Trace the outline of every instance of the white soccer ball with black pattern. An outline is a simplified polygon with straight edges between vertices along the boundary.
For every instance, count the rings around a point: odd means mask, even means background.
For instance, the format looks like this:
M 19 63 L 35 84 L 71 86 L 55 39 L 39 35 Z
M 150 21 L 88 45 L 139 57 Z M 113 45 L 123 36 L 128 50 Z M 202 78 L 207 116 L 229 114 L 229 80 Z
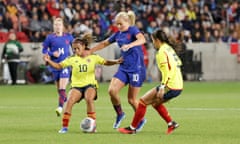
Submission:
M 80 124 L 80 128 L 83 132 L 88 133 L 92 133 L 96 132 L 96 121 L 93 119 L 89 117 L 87 117 L 83 119 Z

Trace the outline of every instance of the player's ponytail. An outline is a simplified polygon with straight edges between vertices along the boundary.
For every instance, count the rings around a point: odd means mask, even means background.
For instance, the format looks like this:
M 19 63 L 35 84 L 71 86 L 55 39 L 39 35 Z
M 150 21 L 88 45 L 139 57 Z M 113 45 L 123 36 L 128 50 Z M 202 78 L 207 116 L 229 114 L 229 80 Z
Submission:
M 169 44 L 170 46 L 171 44 L 171 46 L 175 51 L 177 54 L 178 56 L 181 52 L 182 54 L 183 46 L 181 41 L 178 41 L 172 37 L 170 37 L 168 38 Z
M 136 17 L 134 12 L 132 11 L 128 11 L 128 14 L 127 12 L 129 19 L 129 21 L 131 26 L 134 25 L 135 25 L 135 21 Z
M 181 43 L 176 41 L 174 38 L 170 37 L 168 37 L 164 31 L 159 29 L 157 30 L 152 33 L 152 37 L 155 39 L 158 39 L 162 42 L 164 42 L 171 46 L 176 52 L 178 55 L 182 50 L 182 45 Z
M 89 33 L 85 33 L 82 37 L 82 39 L 85 45 L 85 49 L 88 50 L 89 50 L 89 45 L 92 43 L 93 39 L 92 35 Z
M 89 33 L 84 34 L 82 37 L 75 38 L 72 43 L 80 43 L 80 44 L 85 46 L 85 50 L 89 50 L 89 46 L 93 40 L 92 35 Z
M 120 12 L 116 15 L 115 20 L 121 18 L 125 20 L 126 21 L 128 21 L 131 26 L 134 25 L 135 25 L 135 21 L 136 17 L 134 12 L 133 11 L 123 12 L 124 11 Z

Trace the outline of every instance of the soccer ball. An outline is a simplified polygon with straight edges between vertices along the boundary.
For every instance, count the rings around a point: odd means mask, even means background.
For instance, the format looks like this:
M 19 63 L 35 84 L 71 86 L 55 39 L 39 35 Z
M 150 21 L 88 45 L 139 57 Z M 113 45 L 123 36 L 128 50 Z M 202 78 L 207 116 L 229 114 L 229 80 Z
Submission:
M 96 121 L 93 119 L 89 117 L 87 117 L 83 119 L 80 124 L 80 128 L 83 132 L 88 133 L 92 133 L 96 132 Z

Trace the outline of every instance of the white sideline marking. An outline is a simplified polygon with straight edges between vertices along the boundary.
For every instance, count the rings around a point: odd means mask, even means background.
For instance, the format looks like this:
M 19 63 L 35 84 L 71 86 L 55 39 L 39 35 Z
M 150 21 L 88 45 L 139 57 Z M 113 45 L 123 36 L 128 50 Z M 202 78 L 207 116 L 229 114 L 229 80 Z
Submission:
M 188 110 L 186 111 L 240 111 L 240 108 L 176 108 L 172 107 L 167 109 L 171 110 L 184 111 Z M 52 107 L 47 107 L 43 106 L 41 107 L 37 106 L 35 107 L 24 106 L 0 106 L 0 109 L 48 109 Z M 97 107 L 97 109 L 104 109 L 102 110 L 112 109 L 112 107 L 110 106 L 108 107 Z M 130 108 L 125 107 L 127 108 L 123 108 L 126 109 L 132 109 L 129 107 Z

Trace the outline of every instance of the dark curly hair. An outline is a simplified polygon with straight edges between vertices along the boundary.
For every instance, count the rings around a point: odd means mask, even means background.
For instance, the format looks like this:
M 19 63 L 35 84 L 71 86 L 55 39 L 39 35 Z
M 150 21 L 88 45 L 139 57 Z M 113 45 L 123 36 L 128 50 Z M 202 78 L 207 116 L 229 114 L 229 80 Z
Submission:
M 177 41 L 173 38 L 172 37 L 168 37 L 164 31 L 159 29 L 157 30 L 152 33 L 152 37 L 155 39 L 157 39 L 161 41 L 162 42 L 164 42 L 168 44 L 175 50 L 178 55 L 182 52 L 183 46 L 181 42 L 182 41 Z

